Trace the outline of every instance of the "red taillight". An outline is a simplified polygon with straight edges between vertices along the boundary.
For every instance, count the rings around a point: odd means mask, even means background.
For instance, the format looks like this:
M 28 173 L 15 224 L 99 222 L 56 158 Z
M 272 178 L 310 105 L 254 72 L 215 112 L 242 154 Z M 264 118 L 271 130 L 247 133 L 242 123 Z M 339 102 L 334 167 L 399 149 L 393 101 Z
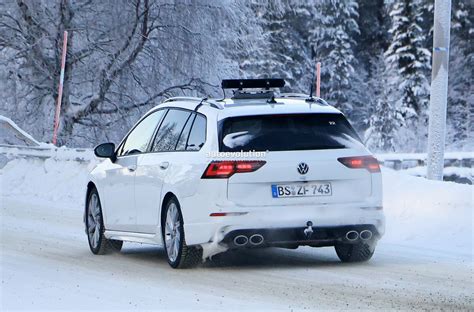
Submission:
M 355 157 L 346 157 L 338 158 L 338 161 L 345 165 L 346 167 L 356 169 L 366 169 L 370 172 L 380 172 L 380 169 L 378 161 L 375 157 L 371 156 L 359 156 Z
M 263 161 L 212 161 L 208 166 L 203 174 L 201 178 L 205 179 L 214 178 L 230 178 L 233 174 L 238 173 L 252 172 L 257 170 L 263 166 L 267 162 Z

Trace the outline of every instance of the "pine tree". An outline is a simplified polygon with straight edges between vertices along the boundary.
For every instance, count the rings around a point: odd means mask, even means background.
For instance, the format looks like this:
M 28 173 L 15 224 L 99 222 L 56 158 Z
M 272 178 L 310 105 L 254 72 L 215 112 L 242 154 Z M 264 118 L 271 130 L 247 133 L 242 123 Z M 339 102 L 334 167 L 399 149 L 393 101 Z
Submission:
M 395 3 L 390 13 L 392 20 L 392 27 L 389 32 L 392 34 L 392 42 L 386 52 L 386 56 L 390 67 L 396 73 L 395 82 L 400 92 L 399 105 L 402 110 L 403 117 L 407 120 L 407 128 L 403 135 L 407 142 L 402 143 L 404 147 L 419 150 L 423 148 L 426 140 L 427 116 L 427 112 L 429 100 L 429 84 L 426 74 L 430 67 L 430 51 L 424 47 L 425 35 L 420 25 L 422 21 L 420 5 L 420 0 L 404 0 Z
M 380 90 L 375 90 L 370 83 L 372 81 L 376 82 L 380 77 L 376 76 L 374 69 L 379 62 L 380 54 L 384 52 L 388 47 L 388 30 L 390 26 L 390 21 L 384 0 L 358 0 L 358 11 L 359 15 L 357 21 L 360 31 L 355 37 L 356 44 L 353 50 L 357 61 L 355 68 L 355 73 L 352 77 L 351 83 L 352 87 L 349 95 L 354 108 L 350 116 L 353 126 L 361 133 L 365 133 L 369 126 L 369 122 L 375 107 L 377 99 L 375 95 Z
M 308 41 L 308 23 L 315 17 L 315 6 L 311 1 L 293 0 L 289 1 L 283 0 L 267 1 L 255 1 L 252 5 L 256 17 L 259 21 L 264 37 L 249 51 L 243 55 L 240 65 L 241 74 L 245 77 L 252 78 L 262 78 L 266 77 L 283 78 L 287 81 L 285 91 L 302 92 L 309 90 L 312 75 L 311 56 L 311 50 Z
M 358 15 L 357 10 L 358 6 L 356 2 L 352 0 L 347 1 L 343 0 L 329 0 L 320 4 L 321 15 L 322 15 L 319 25 L 313 29 L 311 39 L 316 57 L 316 59 L 322 61 L 322 94 L 328 100 L 330 104 L 335 106 L 350 116 L 353 108 L 352 102 L 349 96 L 349 90 L 352 88 L 351 81 L 355 71 L 353 66 L 355 62 L 353 49 L 355 45 L 354 36 L 360 32 L 356 20 Z
M 358 11 L 359 15 L 357 21 L 360 31 L 356 38 L 355 54 L 357 58 L 359 67 L 365 67 L 370 78 L 372 76 L 371 69 L 373 68 L 372 63 L 377 63 L 381 52 L 386 50 L 389 45 L 388 29 L 390 28 L 390 19 L 387 12 L 386 0 L 358 0 Z
M 448 126 L 448 141 L 457 149 L 472 149 L 474 145 L 471 140 L 474 136 L 474 126 L 472 125 L 474 118 L 474 70 L 472 66 L 474 63 L 474 47 L 472 43 L 474 38 L 474 5 L 460 1 L 453 6 L 452 23 L 452 33 L 450 63 L 450 67 L 447 120 Z
M 389 70 L 386 66 L 383 54 L 376 58 L 371 69 L 373 78 L 368 81 L 368 88 L 372 91 L 371 95 L 374 100 L 374 106 L 371 110 L 369 121 L 369 127 L 365 133 L 365 140 L 367 145 L 371 150 L 384 152 L 395 151 L 396 147 L 398 130 L 405 124 L 401 113 L 395 102 L 391 100 L 388 85 Z

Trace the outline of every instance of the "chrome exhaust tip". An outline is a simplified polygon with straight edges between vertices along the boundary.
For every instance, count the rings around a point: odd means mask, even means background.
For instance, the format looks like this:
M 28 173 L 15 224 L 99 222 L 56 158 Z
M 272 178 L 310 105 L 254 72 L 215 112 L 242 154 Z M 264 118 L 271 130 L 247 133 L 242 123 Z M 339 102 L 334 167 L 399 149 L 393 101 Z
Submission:
M 242 235 L 239 235 L 235 237 L 233 241 L 236 246 L 243 246 L 247 244 L 249 240 L 248 239 L 246 236 Z
M 370 240 L 372 238 L 373 234 L 370 230 L 364 230 L 360 232 L 360 238 L 363 240 Z
M 256 246 L 261 245 L 264 241 L 264 237 L 260 234 L 253 234 L 249 239 L 250 244 Z
M 349 241 L 354 241 L 358 239 L 359 237 L 359 233 L 353 230 L 348 232 L 347 231 L 345 238 Z

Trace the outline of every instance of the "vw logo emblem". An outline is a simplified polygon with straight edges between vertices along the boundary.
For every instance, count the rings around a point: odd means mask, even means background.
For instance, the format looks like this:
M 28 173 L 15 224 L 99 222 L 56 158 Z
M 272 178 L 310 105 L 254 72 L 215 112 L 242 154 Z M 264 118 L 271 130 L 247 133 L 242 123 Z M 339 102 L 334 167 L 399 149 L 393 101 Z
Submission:
M 309 169 L 309 167 L 306 163 L 302 162 L 298 165 L 297 169 L 299 173 L 303 175 L 307 173 Z

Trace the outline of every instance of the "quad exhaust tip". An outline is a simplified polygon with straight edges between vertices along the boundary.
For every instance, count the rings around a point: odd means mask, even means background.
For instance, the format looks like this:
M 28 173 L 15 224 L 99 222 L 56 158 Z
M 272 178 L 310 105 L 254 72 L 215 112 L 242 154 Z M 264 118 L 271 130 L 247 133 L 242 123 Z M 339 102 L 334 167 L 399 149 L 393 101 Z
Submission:
M 249 240 L 247 237 L 248 236 L 241 235 L 239 235 L 235 237 L 233 241 L 236 246 L 243 246 L 247 244 Z
M 359 237 L 359 233 L 356 231 L 353 230 L 346 233 L 346 239 L 349 241 L 354 241 L 358 239 Z
M 264 241 L 264 237 L 260 234 L 253 234 L 250 238 L 249 240 L 250 244 L 256 246 L 261 245 Z
M 365 241 L 370 240 L 373 236 L 373 235 L 372 231 L 368 230 L 364 230 L 359 233 L 357 231 L 353 230 L 347 232 L 345 237 L 346 237 L 347 240 L 352 242 L 355 241 L 360 238 L 361 239 Z
M 373 234 L 370 230 L 364 230 L 360 232 L 360 238 L 363 240 L 370 240 L 372 238 Z

